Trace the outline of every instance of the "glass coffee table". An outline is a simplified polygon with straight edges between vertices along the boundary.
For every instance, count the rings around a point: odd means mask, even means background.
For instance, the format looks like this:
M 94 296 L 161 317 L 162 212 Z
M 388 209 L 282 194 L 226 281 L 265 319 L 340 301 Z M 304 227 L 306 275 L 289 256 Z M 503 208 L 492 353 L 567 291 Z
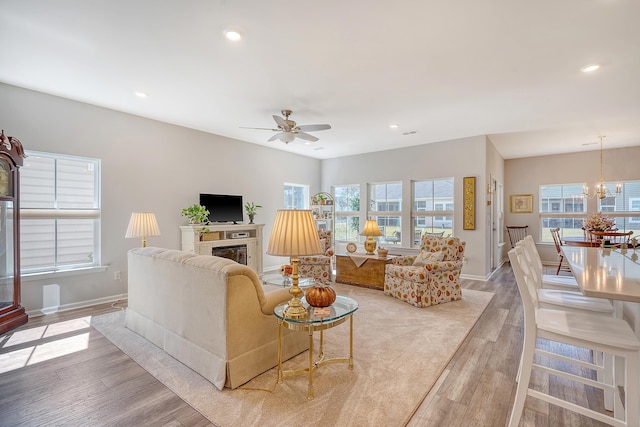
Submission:
M 265 274 L 260 278 L 264 284 L 276 285 L 275 286 L 287 287 L 291 286 L 291 276 L 284 276 L 278 273 L 274 274 Z M 299 277 L 298 281 L 298 285 L 300 288 L 304 288 L 313 286 L 314 282 L 313 278 L 307 277 Z
M 316 313 L 316 309 L 309 306 L 303 297 L 302 301 L 307 310 L 307 316 L 299 318 L 287 318 L 283 313 L 289 304 L 283 303 L 275 307 L 274 312 L 279 324 L 278 333 L 278 383 L 283 383 L 283 377 L 301 374 L 308 374 L 308 387 L 307 400 L 313 400 L 313 371 L 324 365 L 336 363 L 347 363 L 349 368 L 353 370 L 353 315 L 358 308 L 358 303 L 353 299 L 343 296 L 337 296 L 335 302 L 322 314 Z M 309 363 L 308 368 L 282 371 L 282 331 L 285 327 L 290 330 L 305 331 L 309 336 Z M 350 323 L 349 357 L 325 359 L 323 348 L 323 331 L 344 323 L 348 319 Z M 316 330 L 320 332 L 318 358 L 314 363 L 313 344 L 313 334 Z

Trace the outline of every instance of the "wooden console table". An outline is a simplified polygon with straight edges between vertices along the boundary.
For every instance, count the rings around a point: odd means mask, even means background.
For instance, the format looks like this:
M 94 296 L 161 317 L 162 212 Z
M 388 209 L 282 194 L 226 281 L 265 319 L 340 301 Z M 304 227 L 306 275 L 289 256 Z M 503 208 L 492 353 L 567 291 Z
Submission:
M 385 265 L 391 263 L 392 255 L 382 259 L 376 255 L 356 254 L 336 254 L 336 282 L 356 285 L 379 289 L 383 289 L 384 285 Z M 366 260 L 358 267 L 351 256 L 358 258 L 366 258 Z

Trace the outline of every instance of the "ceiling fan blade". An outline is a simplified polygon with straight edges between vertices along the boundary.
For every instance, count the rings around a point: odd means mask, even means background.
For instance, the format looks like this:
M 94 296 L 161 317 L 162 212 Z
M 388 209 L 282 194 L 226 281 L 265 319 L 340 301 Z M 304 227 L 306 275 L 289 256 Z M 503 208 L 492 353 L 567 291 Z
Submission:
M 270 139 L 269 137 L 268 142 L 271 142 L 276 140 L 279 139 L 279 138 L 282 133 L 281 131 L 280 133 L 274 134 Z
M 286 131 L 287 125 L 285 121 L 282 117 L 274 115 L 272 116 L 274 120 L 278 125 L 279 127 L 285 129 Z
M 301 125 L 296 128 L 302 131 L 318 131 L 331 129 L 331 126 L 328 124 L 317 124 L 313 125 Z
M 318 141 L 318 138 L 312 135 L 308 134 L 304 132 L 298 132 L 296 136 L 301 139 L 302 139 L 313 142 Z
M 275 132 L 279 131 L 279 129 L 267 128 L 248 127 L 246 127 L 240 126 L 239 128 L 248 129 L 262 130 L 277 131 Z

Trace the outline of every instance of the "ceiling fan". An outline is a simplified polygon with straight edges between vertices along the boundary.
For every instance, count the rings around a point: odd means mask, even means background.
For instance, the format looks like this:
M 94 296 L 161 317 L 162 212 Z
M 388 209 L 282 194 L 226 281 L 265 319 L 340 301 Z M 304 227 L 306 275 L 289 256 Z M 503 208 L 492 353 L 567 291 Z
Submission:
M 330 124 L 297 125 L 295 121 L 288 119 L 292 112 L 291 110 L 282 110 L 281 112 L 284 118 L 276 115 L 272 116 L 277 125 L 276 129 L 268 128 L 264 128 L 242 127 L 241 128 L 249 129 L 270 130 L 278 133 L 272 136 L 268 141 L 274 141 L 278 139 L 286 143 L 292 142 L 296 137 L 307 141 L 314 142 L 318 140 L 318 138 L 305 132 L 312 131 L 317 131 L 331 129 Z

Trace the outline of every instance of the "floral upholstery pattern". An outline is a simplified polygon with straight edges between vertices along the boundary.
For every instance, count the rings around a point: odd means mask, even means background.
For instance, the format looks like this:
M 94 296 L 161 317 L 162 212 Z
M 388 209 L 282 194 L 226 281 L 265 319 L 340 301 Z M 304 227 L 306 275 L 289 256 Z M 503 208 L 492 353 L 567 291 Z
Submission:
M 421 250 L 432 252 L 440 252 L 444 253 L 442 261 L 435 261 L 428 263 L 424 266 L 412 266 L 416 256 L 409 256 L 395 257 L 385 268 L 384 293 L 399 299 L 417 307 L 425 307 L 462 299 L 462 294 L 459 279 L 465 247 L 465 243 L 454 237 L 438 237 L 426 234 L 422 237 Z
M 334 250 L 331 244 L 331 231 L 327 230 L 318 230 L 318 232 L 321 244 L 324 243 L 324 254 L 322 255 L 307 256 L 299 258 L 298 274 L 302 277 L 312 277 L 324 282 L 332 282 L 332 268 L 331 261 L 334 254 Z

